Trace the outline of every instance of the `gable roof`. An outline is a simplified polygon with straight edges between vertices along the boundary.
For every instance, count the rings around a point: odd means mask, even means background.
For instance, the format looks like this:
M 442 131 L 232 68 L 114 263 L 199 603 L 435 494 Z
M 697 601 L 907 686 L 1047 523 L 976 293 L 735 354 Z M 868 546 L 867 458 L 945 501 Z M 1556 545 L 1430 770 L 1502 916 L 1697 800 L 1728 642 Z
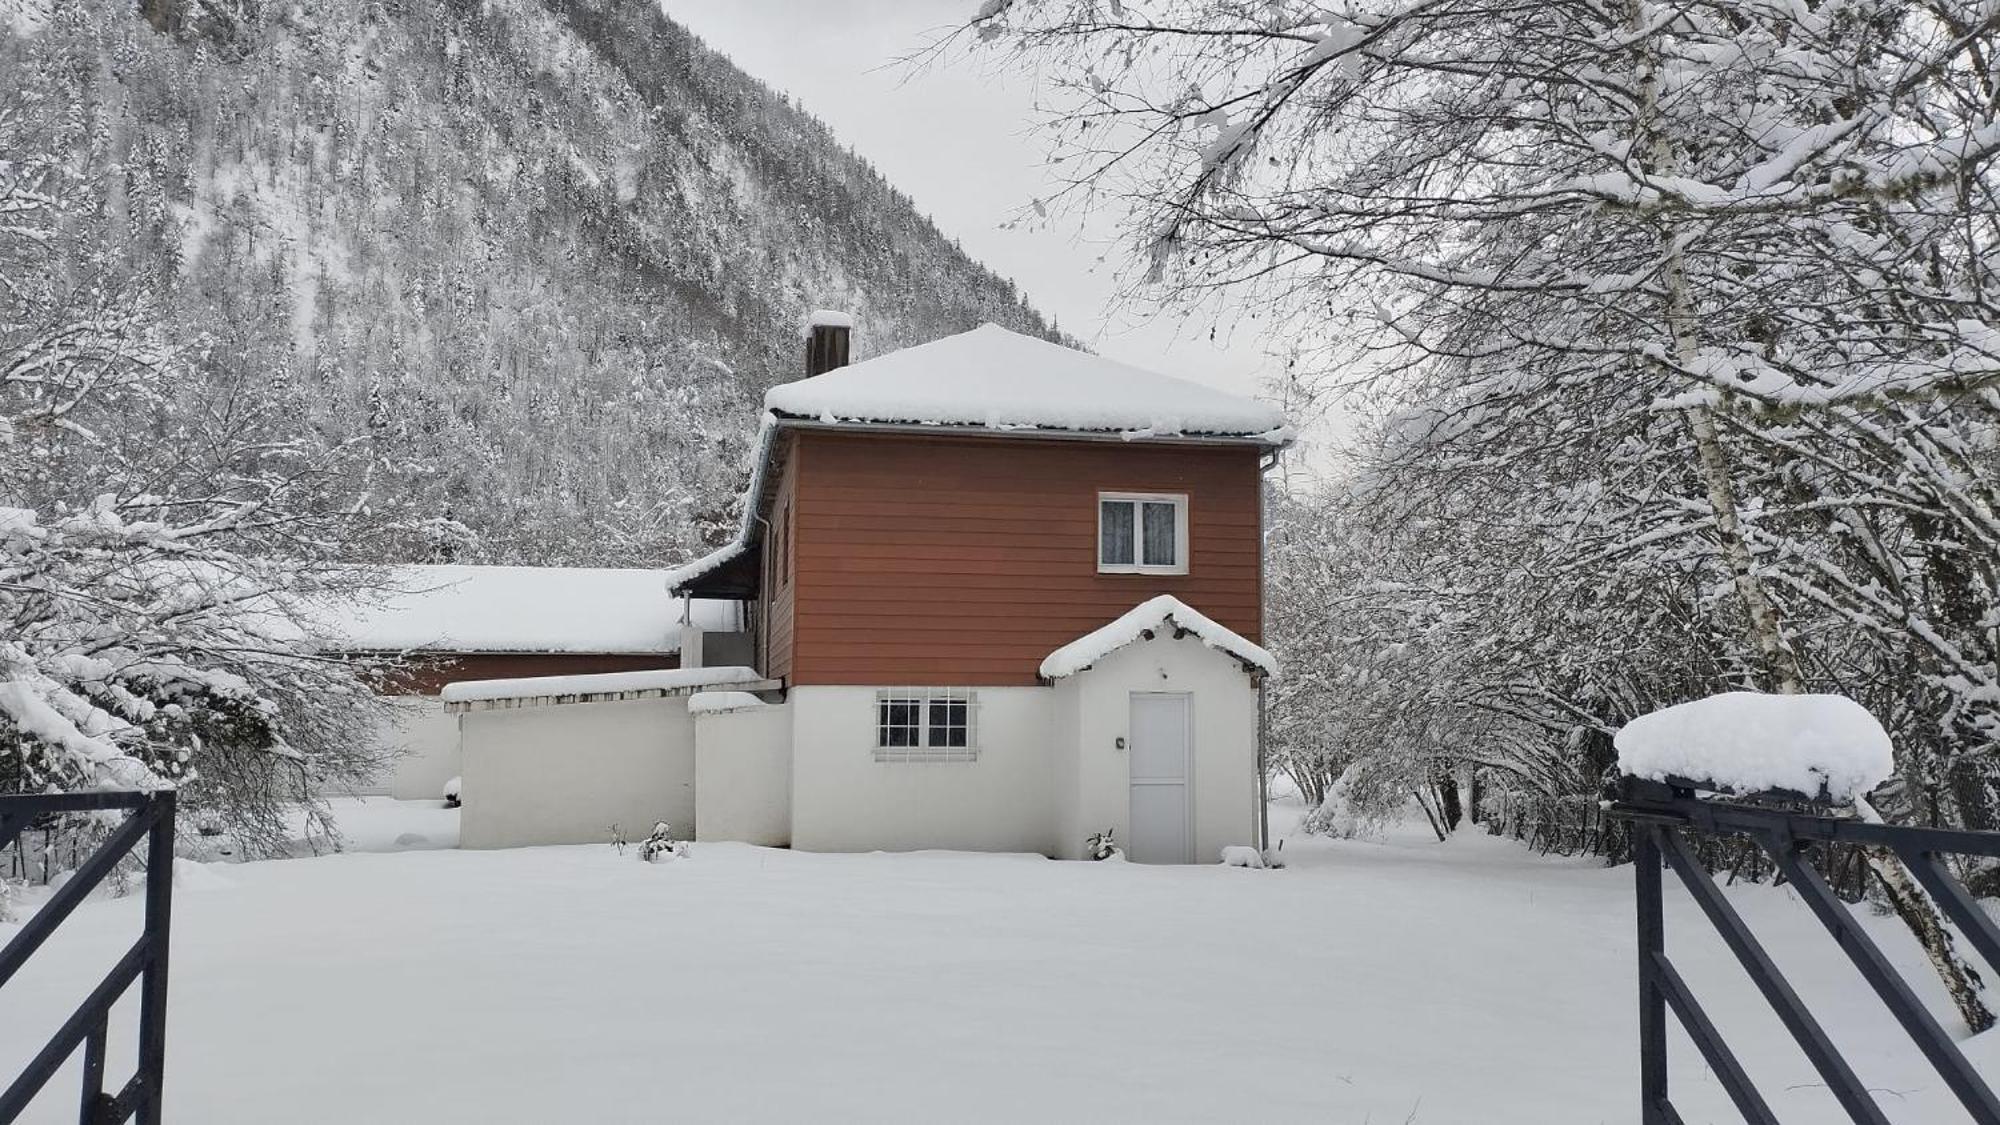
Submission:
M 663 571 L 647 569 L 445 565 L 409 565 L 390 568 L 385 590 L 367 599 L 313 608 L 313 623 L 326 642 L 351 651 L 405 651 L 670 654 L 680 650 L 680 606 L 662 592 Z M 718 630 L 734 628 L 739 607 L 732 602 L 696 600 L 691 608 L 695 625 Z
M 665 585 L 672 594 L 690 590 L 721 597 L 740 597 L 757 538 L 757 519 L 768 487 L 777 431 L 785 426 L 932 427 L 1001 436 L 1067 436 L 1098 440 L 1184 440 L 1235 442 L 1282 449 L 1294 438 L 1281 410 L 1264 402 L 1130 366 L 988 324 L 972 330 L 890 353 L 768 390 L 739 527 L 732 541 L 665 574 Z
M 1282 445 L 1291 439 L 1282 412 L 1268 403 L 1127 365 L 988 323 L 970 331 L 896 351 L 771 389 L 765 396 L 766 408 L 779 416 L 832 422 L 976 427 L 993 431 L 1048 430 L 1113 434 L 1131 437 L 1220 437 Z
M 1207 645 L 1235 657 L 1247 667 L 1275 676 L 1278 662 L 1268 651 L 1170 595 L 1159 595 L 1139 605 L 1109 623 L 1053 651 L 1040 665 L 1039 673 L 1044 679 L 1057 680 L 1082 672 L 1115 651 L 1145 638 L 1148 632 L 1168 625 L 1192 635 Z

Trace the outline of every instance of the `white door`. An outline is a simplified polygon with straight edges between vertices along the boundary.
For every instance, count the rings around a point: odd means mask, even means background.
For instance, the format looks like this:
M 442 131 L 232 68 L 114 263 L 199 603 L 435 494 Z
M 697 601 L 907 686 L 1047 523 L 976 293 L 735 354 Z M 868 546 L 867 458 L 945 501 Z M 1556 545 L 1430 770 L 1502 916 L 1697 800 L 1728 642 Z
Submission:
M 1188 863 L 1193 861 L 1190 825 L 1190 748 L 1189 695 L 1164 693 L 1135 693 L 1131 694 L 1129 769 L 1130 777 L 1130 833 L 1128 859 L 1143 863 Z

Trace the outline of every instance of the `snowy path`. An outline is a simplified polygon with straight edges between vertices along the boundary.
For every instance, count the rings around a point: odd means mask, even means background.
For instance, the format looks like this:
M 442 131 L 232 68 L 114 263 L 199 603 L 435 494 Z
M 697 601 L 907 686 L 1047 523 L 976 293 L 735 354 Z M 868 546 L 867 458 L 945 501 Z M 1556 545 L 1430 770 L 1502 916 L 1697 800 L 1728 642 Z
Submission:
M 1410 833 L 1379 844 L 1292 840 L 1286 872 L 1051 863 L 1037 858 L 946 854 L 827 856 L 708 844 L 686 861 L 650 867 L 599 846 L 498 852 L 414 851 L 219 867 L 177 896 L 169 1091 L 171 1119 L 182 1122 L 522 1122 L 704 1120 L 1299 1120 L 1364 1123 L 1589 1123 L 1633 1120 L 1630 871 L 1548 859 L 1479 835 L 1438 846 Z M 1736 900 L 1799 970 L 1795 978 L 1902 1122 L 1959 1121 L 1911 1050 L 1896 1047 L 1879 1008 L 1787 893 L 1745 888 Z M 1680 901 L 1670 918 L 1672 948 L 1790 1122 L 1840 1119 L 1737 972 Z M 63 940 L 0 996 L 0 1066 L 12 1071 L 134 930 L 136 902 L 87 906 Z M 1736 1120 L 1682 1042 L 1673 1079 L 1689 1124 Z M 33 1120 L 73 1120 L 73 1082 L 65 1074 Z

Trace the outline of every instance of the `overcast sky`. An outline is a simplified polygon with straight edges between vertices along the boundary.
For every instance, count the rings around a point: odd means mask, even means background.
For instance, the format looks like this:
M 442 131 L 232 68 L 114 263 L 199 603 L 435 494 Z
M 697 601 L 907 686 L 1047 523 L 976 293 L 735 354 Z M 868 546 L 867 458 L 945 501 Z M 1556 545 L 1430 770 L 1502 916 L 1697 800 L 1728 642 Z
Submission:
M 877 168 L 974 257 L 1021 286 L 1035 306 L 1103 355 L 1240 392 L 1254 391 L 1268 362 L 1254 341 L 1239 339 L 1227 347 L 1209 342 L 1210 322 L 1186 323 L 1150 317 L 1143 308 L 1113 309 L 1114 269 L 1108 216 L 1084 229 L 1059 217 L 1051 229 L 999 229 L 1047 189 L 1041 140 L 1032 134 L 1033 77 L 960 64 L 914 74 L 896 62 L 947 24 L 966 19 L 978 6 L 975 0 L 661 0 L 663 9 L 748 73 L 786 92 Z

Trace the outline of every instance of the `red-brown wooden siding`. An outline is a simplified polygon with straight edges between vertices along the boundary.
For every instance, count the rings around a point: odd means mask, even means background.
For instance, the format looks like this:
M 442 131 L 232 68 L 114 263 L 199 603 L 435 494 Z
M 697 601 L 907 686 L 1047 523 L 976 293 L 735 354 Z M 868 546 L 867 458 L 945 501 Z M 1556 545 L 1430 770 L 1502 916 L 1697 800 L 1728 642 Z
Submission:
M 1254 641 L 1260 637 L 1258 448 L 1247 446 L 1051 441 L 1012 437 L 944 437 L 806 432 L 797 434 L 789 473 L 773 511 L 792 510 L 793 581 L 778 591 L 787 619 L 786 670 L 768 669 L 798 684 L 901 685 L 1024 685 L 1036 683 L 1038 665 L 1048 653 L 1158 594 L 1170 593 Z M 1096 571 L 1099 491 L 1186 493 L 1191 550 L 1186 576 L 1101 574 Z

